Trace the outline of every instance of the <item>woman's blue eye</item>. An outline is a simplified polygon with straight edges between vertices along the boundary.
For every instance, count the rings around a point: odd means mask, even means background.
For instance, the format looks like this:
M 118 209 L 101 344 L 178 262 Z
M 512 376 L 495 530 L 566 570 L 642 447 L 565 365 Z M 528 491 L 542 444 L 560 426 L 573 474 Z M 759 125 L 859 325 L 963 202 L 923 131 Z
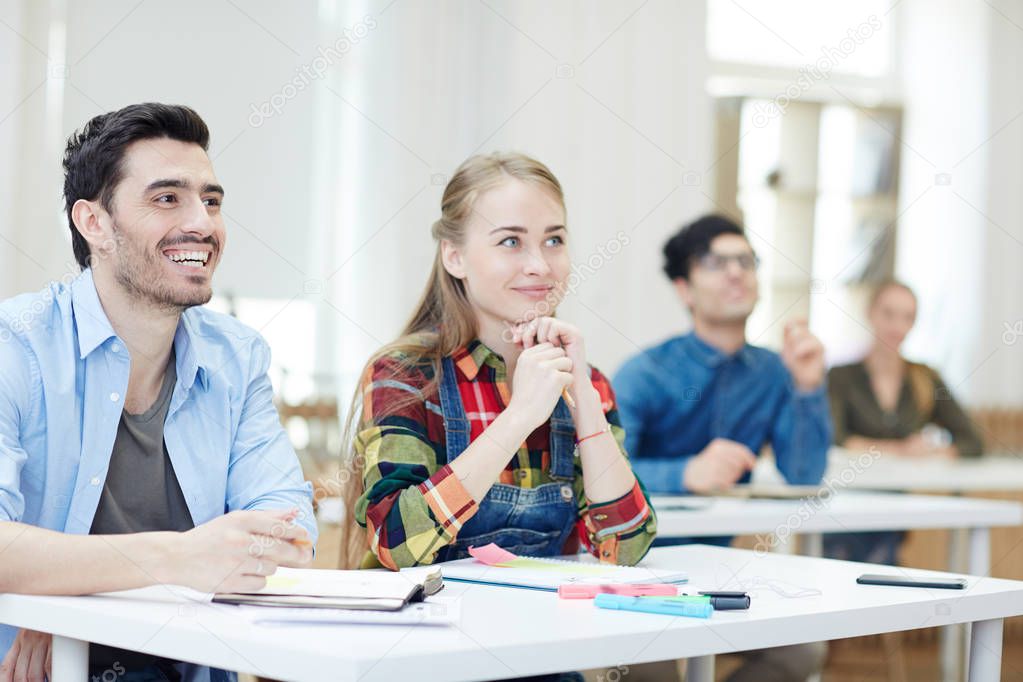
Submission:
M 548 243 L 552 242 L 554 243 L 549 245 L 560 245 L 564 244 L 564 238 L 560 236 L 555 236 L 548 239 Z
M 498 244 L 504 246 L 513 247 L 518 246 L 518 237 L 507 237 Z

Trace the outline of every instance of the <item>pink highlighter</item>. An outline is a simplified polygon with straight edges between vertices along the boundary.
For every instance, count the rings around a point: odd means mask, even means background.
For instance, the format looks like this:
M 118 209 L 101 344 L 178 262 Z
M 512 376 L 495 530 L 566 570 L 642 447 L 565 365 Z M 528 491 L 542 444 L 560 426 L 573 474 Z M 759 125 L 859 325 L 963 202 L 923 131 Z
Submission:
M 563 599 L 592 599 L 602 593 L 636 597 L 647 596 L 678 596 L 678 585 L 659 583 L 661 584 L 570 584 L 558 586 L 558 596 Z

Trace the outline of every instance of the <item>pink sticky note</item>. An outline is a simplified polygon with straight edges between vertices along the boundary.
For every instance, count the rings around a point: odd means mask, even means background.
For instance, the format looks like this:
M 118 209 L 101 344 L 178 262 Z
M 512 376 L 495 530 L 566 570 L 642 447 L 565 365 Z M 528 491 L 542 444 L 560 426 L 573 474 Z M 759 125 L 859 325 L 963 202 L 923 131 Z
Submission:
M 513 561 L 519 557 L 493 543 L 490 543 L 482 547 L 474 547 L 470 546 L 468 550 L 469 554 L 478 560 L 488 565 L 497 565 Z

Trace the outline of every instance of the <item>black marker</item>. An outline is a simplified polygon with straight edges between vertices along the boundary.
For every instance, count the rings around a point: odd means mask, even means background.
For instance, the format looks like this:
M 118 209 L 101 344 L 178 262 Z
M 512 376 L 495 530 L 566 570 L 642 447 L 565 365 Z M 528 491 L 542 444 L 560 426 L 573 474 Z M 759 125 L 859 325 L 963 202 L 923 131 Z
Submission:
M 730 591 L 700 591 L 699 595 L 710 597 L 712 607 L 716 610 L 744 610 L 750 607 L 751 600 L 748 594 L 744 592 Z

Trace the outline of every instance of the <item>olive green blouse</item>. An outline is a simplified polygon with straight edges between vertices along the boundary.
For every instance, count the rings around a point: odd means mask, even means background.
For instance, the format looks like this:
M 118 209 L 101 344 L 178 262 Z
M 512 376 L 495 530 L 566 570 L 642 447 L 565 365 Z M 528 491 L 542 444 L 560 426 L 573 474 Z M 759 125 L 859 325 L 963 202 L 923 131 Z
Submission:
M 833 367 L 828 374 L 828 390 L 834 428 L 834 442 L 840 446 L 851 434 L 873 439 L 901 439 L 913 435 L 930 422 L 948 430 L 961 457 L 977 457 L 983 453 L 983 444 L 970 418 L 952 396 L 950 390 L 936 371 L 924 365 L 908 363 L 895 410 L 890 412 L 882 409 L 873 391 L 867 369 L 863 362 Z

